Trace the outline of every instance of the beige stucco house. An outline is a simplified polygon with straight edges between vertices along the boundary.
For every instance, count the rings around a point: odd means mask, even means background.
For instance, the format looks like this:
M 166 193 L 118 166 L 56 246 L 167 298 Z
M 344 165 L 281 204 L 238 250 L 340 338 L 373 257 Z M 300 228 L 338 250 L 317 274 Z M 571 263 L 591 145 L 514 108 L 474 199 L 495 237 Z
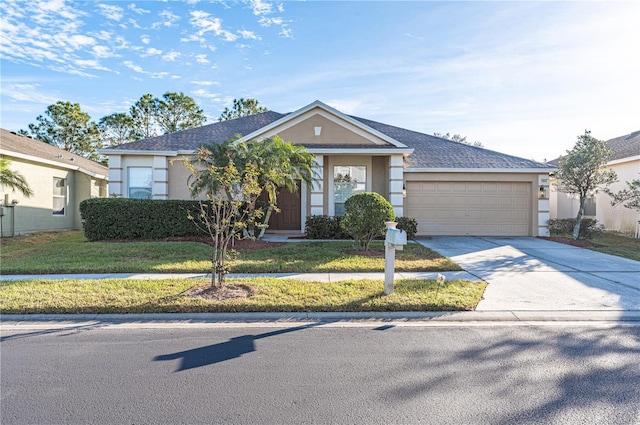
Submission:
M 42 231 L 52 231 L 82 229 L 79 207 L 80 202 L 88 198 L 108 196 L 108 169 L 103 165 L 37 140 L 0 128 L 0 156 L 8 158 L 11 162 L 10 169 L 25 177 L 34 195 L 28 198 L 23 196 L 20 192 L 0 186 L 0 201 L 2 205 L 2 236 L 10 236 Z
M 612 153 L 607 166 L 617 173 L 618 182 L 609 186 L 610 191 L 617 192 L 627 187 L 625 182 L 640 178 L 640 130 L 630 134 L 612 139 L 606 142 Z M 622 205 L 611 206 L 611 197 L 602 191 L 599 191 L 589 198 L 585 206 L 585 215 L 595 217 L 607 230 L 638 235 L 638 225 L 640 217 L 636 210 L 627 208 Z M 551 201 L 551 218 L 575 218 L 579 205 L 579 200 L 572 196 L 564 193 L 558 192 L 552 186 Z
M 99 152 L 109 157 L 110 194 L 126 197 L 152 197 L 158 199 L 189 199 L 186 181 L 189 175 L 180 159 L 193 153 L 196 148 L 205 143 L 226 141 L 240 134 L 245 140 L 262 139 L 277 135 L 286 141 L 305 146 L 316 157 L 318 177 L 314 185 L 302 184 L 296 194 L 280 193 L 278 205 L 282 211 L 270 221 L 270 229 L 304 232 L 306 217 L 310 215 L 341 215 L 346 197 L 358 192 L 374 191 L 384 196 L 392 205 L 397 215 L 415 218 L 419 222 L 418 235 L 469 235 L 534 236 L 547 234 L 546 223 L 549 217 L 549 199 L 543 193 L 548 194 L 549 174 L 556 167 L 345 114 L 317 100 L 294 112 L 285 114 L 270 111 L 104 149 Z

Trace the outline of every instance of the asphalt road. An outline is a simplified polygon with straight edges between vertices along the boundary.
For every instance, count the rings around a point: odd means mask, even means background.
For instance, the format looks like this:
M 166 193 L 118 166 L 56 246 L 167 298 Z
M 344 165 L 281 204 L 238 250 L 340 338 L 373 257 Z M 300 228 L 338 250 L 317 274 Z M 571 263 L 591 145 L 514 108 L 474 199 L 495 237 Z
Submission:
M 3 328 L 1 349 L 1 424 L 8 424 L 306 424 L 310 423 L 361 424 L 640 424 L 640 327 L 615 325 L 485 326 L 454 324 L 437 327 L 372 323 L 275 327 L 271 325 L 249 327 L 197 326 L 146 328 L 95 325 L 63 329 L 31 329 L 24 325 Z

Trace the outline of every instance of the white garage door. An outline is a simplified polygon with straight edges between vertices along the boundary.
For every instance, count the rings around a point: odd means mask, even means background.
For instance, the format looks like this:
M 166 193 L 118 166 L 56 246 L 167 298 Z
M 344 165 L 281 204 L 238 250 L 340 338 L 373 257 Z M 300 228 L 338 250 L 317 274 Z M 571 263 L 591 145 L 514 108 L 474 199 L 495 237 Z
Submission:
M 407 181 L 404 215 L 418 220 L 418 234 L 429 235 L 530 236 L 531 184 L 519 182 L 429 182 Z

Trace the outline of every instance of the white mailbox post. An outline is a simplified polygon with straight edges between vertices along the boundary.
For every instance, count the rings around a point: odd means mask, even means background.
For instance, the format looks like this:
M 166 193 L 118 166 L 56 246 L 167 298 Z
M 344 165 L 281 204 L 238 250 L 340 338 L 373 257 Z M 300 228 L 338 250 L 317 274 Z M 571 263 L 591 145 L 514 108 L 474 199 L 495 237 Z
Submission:
M 397 224 L 396 222 L 385 222 L 386 227 L 385 246 L 385 275 L 384 292 L 386 295 L 393 293 L 394 289 L 395 259 L 395 249 L 403 250 L 403 246 L 407 244 L 407 233 L 396 228 Z

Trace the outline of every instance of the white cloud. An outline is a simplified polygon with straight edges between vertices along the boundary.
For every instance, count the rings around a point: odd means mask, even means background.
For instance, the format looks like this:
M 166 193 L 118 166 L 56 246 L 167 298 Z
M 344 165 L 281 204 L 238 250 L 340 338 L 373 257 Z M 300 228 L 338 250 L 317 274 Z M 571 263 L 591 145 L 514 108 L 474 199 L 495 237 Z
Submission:
M 172 62 L 176 60 L 181 54 L 180 52 L 172 51 L 171 51 L 162 56 L 162 58 L 163 60 Z
M 136 72 L 144 74 L 145 74 L 149 73 L 147 72 L 140 66 L 135 64 L 131 61 L 124 61 L 123 64 L 126 67 Z
M 102 15 L 108 19 L 116 21 L 120 21 L 122 19 L 124 10 L 120 6 L 102 4 L 98 4 L 99 11 Z
M 280 35 L 285 38 L 293 38 L 293 34 L 292 29 L 287 26 L 288 25 L 283 25 L 279 34 Z
M 189 82 L 196 85 L 206 86 L 219 85 L 220 85 L 220 83 L 211 81 L 203 81 L 193 80 Z
M 149 48 L 146 49 L 146 50 L 141 56 L 145 57 L 157 55 L 161 55 L 163 51 L 152 47 Z
M 163 26 L 166 27 L 170 27 L 175 26 L 175 23 L 181 18 L 169 10 L 164 10 L 159 13 L 159 16 L 164 19 L 158 22 L 154 22 L 151 26 L 152 29 L 157 29 Z
M 138 24 L 136 20 L 132 18 L 129 18 L 127 21 L 133 28 L 138 29 L 142 29 L 142 27 Z M 122 28 L 126 29 L 126 26 L 123 24 L 119 26 L 123 27 Z
M 142 35 L 140 38 L 143 43 L 148 45 L 151 41 L 151 38 L 147 35 Z
M 261 0 L 250 0 L 250 5 L 253 11 L 254 15 L 259 16 L 269 14 L 273 12 L 273 6 L 271 3 Z
M 93 59 L 80 59 L 74 61 L 74 64 L 82 68 L 87 68 L 111 72 L 112 70 L 100 64 L 97 60 Z
M 220 95 L 216 93 L 212 93 L 204 89 L 197 89 L 192 92 L 195 96 L 206 98 L 209 99 L 216 101 L 220 101 L 221 100 Z
M 162 79 L 170 75 L 169 74 L 168 72 L 158 72 L 156 73 L 149 73 L 151 79 Z
M 256 34 L 253 31 L 243 30 L 238 31 L 238 32 L 241 37 L 245 39 L 261 40 L 261 37 Z
M 107 41 L 111 40 L 113 34 L 109 32 L 104 30 L 100 30 L 102 31 L 87 33 L 90 35 L 101 40 Z
M 196 61 L 201 64 L 208 64 L 209 62 L 209 61 L 206 54 L 198 54 L 200 55 L 195 55 Z
M 128 5 L 128 9 L 138 14 L 146 14 L 150 13 L 150 11 L 145 9 L 139 8 L 133 3 L 132 3 Z
M 29 102 L 43 104 L 55 104 L 59 99 L 58 95 L 50 95 L 39 89 L 40 85 L 38 84 L 16 83 L 11 83 L 9 84 L 3 84 L 2 95 L 16 101 Z
M 190 22 L 197 30 L 196 36 L 201 38 L 205 34 L 210 32 L 226 41 L 234 41 L 238 38 L 236 35 L 222 28 L 222 23 L 221 19 L 212 16 L 206 12 L 197 10 L 190 12 L 191 17 Z

